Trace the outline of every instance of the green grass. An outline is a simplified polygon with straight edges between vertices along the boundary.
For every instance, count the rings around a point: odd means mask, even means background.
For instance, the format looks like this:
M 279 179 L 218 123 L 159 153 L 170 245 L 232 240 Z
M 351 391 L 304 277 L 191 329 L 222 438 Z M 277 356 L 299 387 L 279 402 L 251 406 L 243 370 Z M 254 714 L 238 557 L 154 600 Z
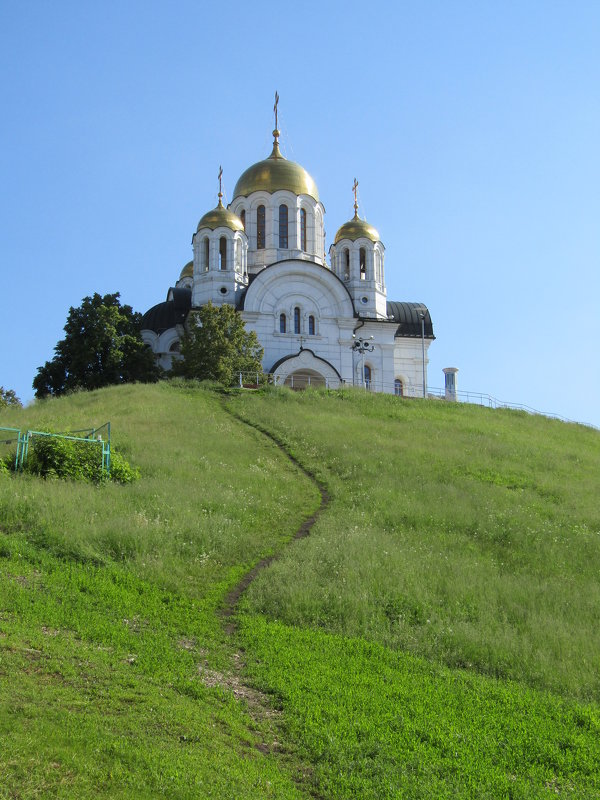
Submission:
M 88 484 L 0 474 L 0 798 L 84 797 L 255 798 L 590 798 L 599 796 L 600 589 L 600 513 L 596 501 L 600 460 L 600 437 L 596 431 L 517 413 L 364 394 L 274 391 L 223 396 L 198 385 L 172 384 L 117 387 L 1 412 L 0 424 L 28 428 L 77 429 L 111 420 L 114 443 L 142 477 L 130 486 Z M 264 435 L 234 418 L 223 406 L 272 433 L 328 490 L 332 499 L 308 538 L 289 543 L 300 523 L 320 505 L 316 486 Z M 219 613 L 227 593 L 260 558 L 282 554 L 249 588 L 238 615 L 239 630 L 230 635 Z
M 597 431 L 540 417 L 436 402 L 406 402 L 354 392 L 324 396 L 315 392 L 295 394 L 285 392 L 236 400 L 240 413 L 270 429 L 329 487 L 333 502 L 308 539 L 296 544 L 250 588 L 247 608 L 292 625 L 311 626 L 354 637 L 359 636 L 451 666 L 515 680 L 584 700 L 600 699 L 600 583 L 600 507 L 597 500 L 600 465 L 600 437 Z
M 294 779 L 303 764 L 256 749 L 277 734 L 261 709 L 250 715 L 251 694 L 237 701 L 230 689 L 234 650 L 217 613 L 225 594 L 260 557 L 274 552 L 293 535 L 299 520 L 319 502 L 316 490 L 269 442 L 224 413 L 217 397 L 209 392 L 160 385 L 116 388 L 38 404 L 2 420 L 2 424 L 73 429 L 112 420 L 114 444 L 143 472 L 140 482 L 127 486 L 89 484 L 0 475 L 0 797 L 232 797 L 302 797 Z M 290 513 L 281 519 L 280 502 L 284 501 Z

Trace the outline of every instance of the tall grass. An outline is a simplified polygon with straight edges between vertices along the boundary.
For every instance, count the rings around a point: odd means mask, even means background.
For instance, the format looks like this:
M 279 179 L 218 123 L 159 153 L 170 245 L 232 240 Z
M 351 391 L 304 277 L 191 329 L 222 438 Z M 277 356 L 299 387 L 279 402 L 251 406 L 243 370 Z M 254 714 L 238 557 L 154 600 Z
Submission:
M 253 585 L 248 594 L 248 608 L 292 625 L 317 626 L 332 632 L 363 637 L 455 667 L 520 681 L 585 700 L 600 696 L 600 583 L 600 508 L 597 502 L 600 469 L 600 437 L 595 430 L 516 412 L 483 409 L 439 402 L 414 402 L 356 392 L 340 394 L 275 392 L 261 397 L 244 396 L 236 401 L 236 410 L 273 431 L 330 489 L 333 501 L 308 540 L 297 543 Z
M 90 484 L 0 474 L 0 798 L 72 797 L 297 798 L 303 795 L 294 782 L 297 760 L 289 766 L 255 746 L 274 734 L 264 718 L 252 718 L 226 687 L 233 652 L 217 613 L 227 591 L 258 559 L 279 549 L 318 503 L 316 488 L 267 440 L 225 414 L 217 395 L 199 387 L 162 384 L 113 388 L 40 403 L 0 418 L 0 424 L 24 428 L 73 430 L 112 421 L 113 443 L 141 473 L 140 481 L 128 486 Z

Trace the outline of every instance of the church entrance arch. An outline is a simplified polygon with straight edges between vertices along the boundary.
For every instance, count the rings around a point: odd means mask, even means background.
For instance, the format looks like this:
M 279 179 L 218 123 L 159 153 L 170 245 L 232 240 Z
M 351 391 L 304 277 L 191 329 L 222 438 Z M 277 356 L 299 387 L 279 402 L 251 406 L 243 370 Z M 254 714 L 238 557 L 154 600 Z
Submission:
M 277 384 L 288 386 L 295 389 L 304 389 L 310 386 L 332 388 L 338 388 L 342 383 L 339 373 L 330 363 L 315 355 L 311 350 L 303 349 L 298 354 L 286 357 L 275 364 L 272 369 L 272 373 Z

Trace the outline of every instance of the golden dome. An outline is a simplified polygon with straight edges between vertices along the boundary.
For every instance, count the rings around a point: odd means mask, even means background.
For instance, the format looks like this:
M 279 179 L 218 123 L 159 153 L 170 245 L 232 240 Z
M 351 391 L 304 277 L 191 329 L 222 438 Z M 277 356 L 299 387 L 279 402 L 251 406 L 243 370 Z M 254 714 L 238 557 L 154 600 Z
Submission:
M 180 276 L 180 280 L 186 277 L 193 277 L 193 261 L 189 261 L 184 267 L 181 272 Z
M 360 238 L 367 238 L 375 242 L 381 241 L 377 230 L 365 220 L 360 220 L 356 211 L 354 218 L 341 226 L 338 230 L 335 236 L 334 243 L 335 244 L 344 239 L 348 239 L 354 241 Z
M 233 197 L 247 196 L 256 191 L 264 191 L 271 194 L 279 190 L 288 190 L 297 195 L 305 194 L 319 201 L 318 189 L 314 180 L 302 166 L 286 159 L 280 153 L 278 141 L 279 131 L 274 131 L 275 139 L 272 153 L 268 158 L 253 165 L 246 170 L 237 181 L 234 190 Z
M 207 228 L 214 230 L 219 227 L 225 227 L 235 231 L 244 231 L 244 226 L 240 218 L 232 212 L 224 207 L 219 196 L 219 202 L 216 208 L 206 213 L 200 220 L 197 227 L 197 232 L 203 228 Z

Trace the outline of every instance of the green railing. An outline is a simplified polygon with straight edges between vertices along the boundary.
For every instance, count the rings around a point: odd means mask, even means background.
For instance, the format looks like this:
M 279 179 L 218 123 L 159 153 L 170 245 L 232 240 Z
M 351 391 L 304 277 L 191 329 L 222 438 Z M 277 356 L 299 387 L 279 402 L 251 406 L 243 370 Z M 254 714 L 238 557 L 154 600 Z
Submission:
M 27 461 L 30 442 L 37 437 L 46 437 L 85 442 L 98 446 L 101 456 L 102 474 L 110 475 L 111 447 L 111 432 L 110 421 L 97 428 L 88 428 L 65 433 L 51 433 L 44 431 L 28 430 L 23 433 L 21 429 L 8 427 L 0 427 L 0 437 L 3 432 L 14 435 L 10 438 L 0 439 L 0 444 L 9 444 L 16 443 L 15 466 L 15 471 L 22 471 Z M 75 434 L 87 434 L 81 436 Z

